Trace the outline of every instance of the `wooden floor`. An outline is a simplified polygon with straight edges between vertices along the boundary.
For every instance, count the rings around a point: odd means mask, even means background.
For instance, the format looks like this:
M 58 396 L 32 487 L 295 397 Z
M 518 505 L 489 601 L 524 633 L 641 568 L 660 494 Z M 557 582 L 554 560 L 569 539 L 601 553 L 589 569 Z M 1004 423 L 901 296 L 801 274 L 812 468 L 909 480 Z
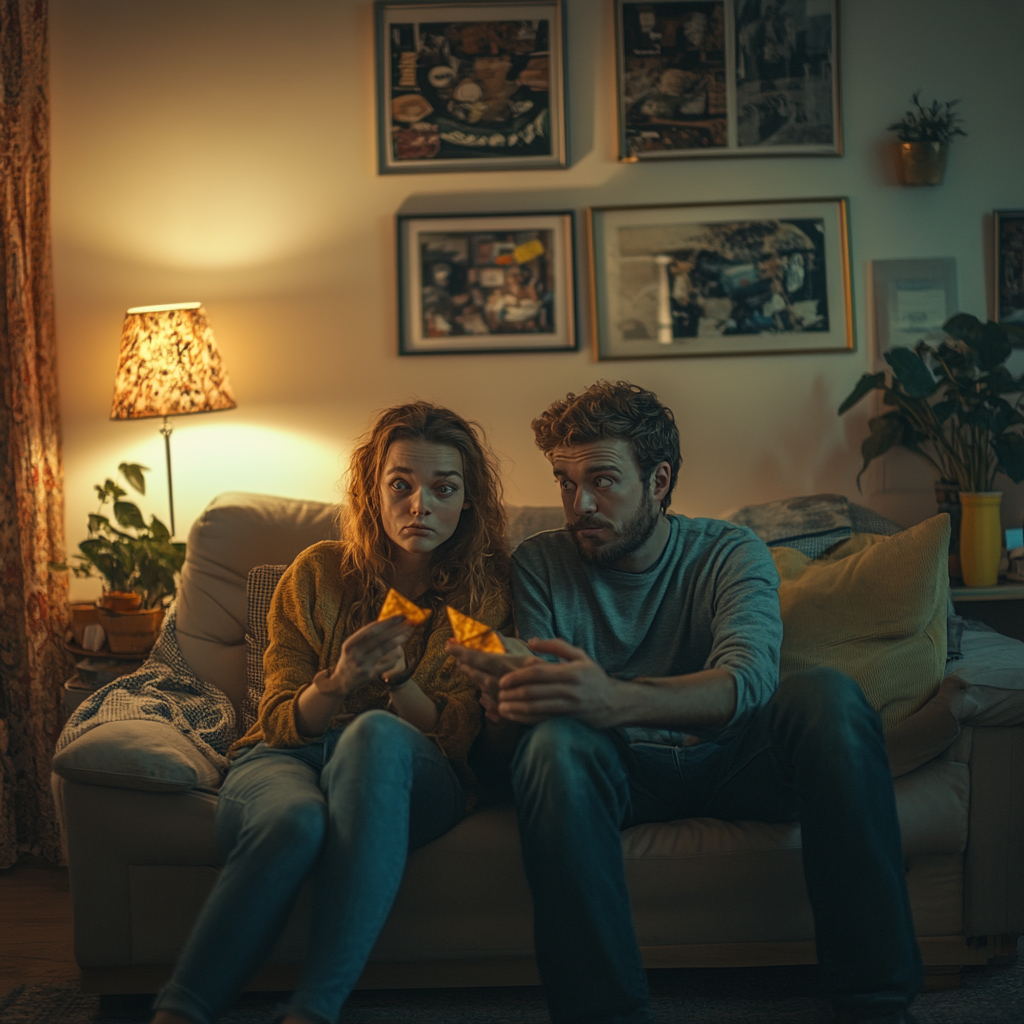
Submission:
M 51 866 L 40 860 L 22 860 L 15 867 L 0 871 L 0 998 L 17 984 L 42 982 L 57 983 L 79 982 L 79 972 L 73 953 L 71 902 L 66 869 Z

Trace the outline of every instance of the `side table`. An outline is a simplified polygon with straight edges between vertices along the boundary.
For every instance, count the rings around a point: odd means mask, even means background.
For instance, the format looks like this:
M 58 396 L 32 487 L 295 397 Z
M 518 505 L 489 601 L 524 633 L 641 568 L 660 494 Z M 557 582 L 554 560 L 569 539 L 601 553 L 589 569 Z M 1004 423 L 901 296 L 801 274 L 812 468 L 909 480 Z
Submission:
M 963 617 L 981 621 L 1003 634 L 1024 641 L 1024 583 L 1002 582 L 993 587 L 973 588 L 951 586 L 950 592 L 957 614 Z
M 133 672 L 143 664 L 143 659 L 114 659 L 102 654 L 80 660 L 76 664 L 76 673 L 63 684 L 62 708 L 65 722 L 79 705 L 97 689 L 123 675 Z

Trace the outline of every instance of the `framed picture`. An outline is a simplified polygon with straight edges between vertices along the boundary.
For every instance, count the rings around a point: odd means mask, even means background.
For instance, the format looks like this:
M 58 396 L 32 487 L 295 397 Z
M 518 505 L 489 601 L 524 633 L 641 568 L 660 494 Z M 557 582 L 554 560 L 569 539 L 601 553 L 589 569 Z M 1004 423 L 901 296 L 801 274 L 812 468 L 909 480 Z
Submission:
M 877 260 L 872 262 L 872 283 L 874 295 L 874 317 L 878 360 L 893 346 L 913 348 L 922 339 L 941 337 L 943 324 L 958 311 L 957 270 L 955 258 Z
M 452 1 L 444 3 L 376 0 L 379 172 L 384 173 L 501 169 L 558 168 L 566 166 L 565 38 L 563 0 L 521 0 L 515 3 Z
M 995 210 L 994 215 L 994 236 L 996 249 L 994 263 L 994 319 L 998 322 L 1024 324 L 1024 210 Z M 1024 340 L 1013 338 L 1015 346 L 1024 346 Z
M 562 212 L 480 215 L 398 216 L 400 354 L 560 351 L 576 349 L 573 241 L 574 213 Z
M 594 208 L 588 211 L 595 346 L 598 359 L 611 359 L 845 351 L 854 348 L 847 227 L 847 200 L 833 199 L 666 206 Z
M 619 158 L 624 161 L 747 155 L 838 155 L 842 153 L 838 49 L 838 0 L 616 0 L 617 54 L 619 114 Z

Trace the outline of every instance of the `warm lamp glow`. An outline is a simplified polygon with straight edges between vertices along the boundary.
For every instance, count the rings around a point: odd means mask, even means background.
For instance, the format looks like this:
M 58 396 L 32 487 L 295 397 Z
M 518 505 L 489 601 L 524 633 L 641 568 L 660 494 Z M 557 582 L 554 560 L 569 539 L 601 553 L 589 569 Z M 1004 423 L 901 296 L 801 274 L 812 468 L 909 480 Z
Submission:
M 205 312 L 199 302 L 159 306 L 140 306 L 128 310 L 125 317 L 110 419 L 126 419 L 201 413 L 236 408 L 236 403 Z

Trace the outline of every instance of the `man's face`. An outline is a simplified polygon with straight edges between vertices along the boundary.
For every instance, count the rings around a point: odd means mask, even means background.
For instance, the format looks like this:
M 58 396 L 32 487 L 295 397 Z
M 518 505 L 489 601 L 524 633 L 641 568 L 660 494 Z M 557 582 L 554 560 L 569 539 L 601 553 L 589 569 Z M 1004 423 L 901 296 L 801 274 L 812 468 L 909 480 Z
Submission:
M 559 484 L 567 527 L 582 558 L 595 564 L 606 565 L 633 553 L 647 541 L 655 530 L 660 512 L 653 499 L 651 481 L 641 481 L 631 442 L 623 439 L 608 439 L 585 444 L 560 447 L 550 453 L 554 474 Z

